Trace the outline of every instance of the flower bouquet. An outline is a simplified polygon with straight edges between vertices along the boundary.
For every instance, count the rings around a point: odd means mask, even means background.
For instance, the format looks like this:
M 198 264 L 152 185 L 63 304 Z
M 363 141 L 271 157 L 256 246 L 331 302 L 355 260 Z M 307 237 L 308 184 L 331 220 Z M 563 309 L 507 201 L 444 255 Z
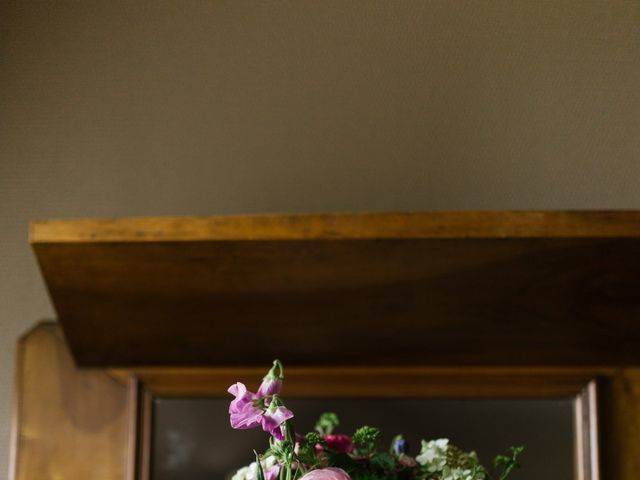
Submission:
M 506 455 L 498 455 L 494 460 L 491 470 L 481 464 L 475 452 L 465 452 L 450 443 L 448 439 L 422 440 L 420 453 L 414 457 L 409 454 L 407 443 L 401 435 L 394 437 L 388 450 L 383 451 L 378 448 L 381 432 L 375 427 L 363 426 L 350 435 L 336 433 L 335 429 L 340 425 L 336 413 L 325 413 L 321 415 L 313 431 L 303 435 L 295 431 L 293 424 L 294 413 L 285 406 L 280 395 L 284 374 L 282 363 L 276 359 L 256 393 L 251 392 L 239 381 L 227 390 L 236 398 L 230 402 L 229 410 L 231 426 L 236 429 L 246 429 L 260 427 L 270 434 L 269 447 L 262 456 L 254 451 L 256 459 L 252 464 L 237 471 L 231 480 L 493 480 L 505 480 L 518 466 L 518 456 L 524 447 L 511 447 Z

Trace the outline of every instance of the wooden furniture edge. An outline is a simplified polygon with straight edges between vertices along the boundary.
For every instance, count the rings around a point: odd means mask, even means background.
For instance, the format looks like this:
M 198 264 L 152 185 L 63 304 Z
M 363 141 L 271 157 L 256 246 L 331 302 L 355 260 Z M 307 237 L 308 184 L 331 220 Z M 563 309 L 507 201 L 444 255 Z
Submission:
M 602 211 L 470 211 L 446 212 L 378 213 L 292 214 L 275 214 L 199 217 L 149 217 L 110 219 L 93 219 L 45 220 L 32 222 L 30 228 L 30 241 L 35 245 L 42 243 L 97 242 L 228 241 L 315 240 L 419 239 L 476 238 L 603 238 L 614 237 L 640 238 L 640 210 Z
M 405 396 L 407 391 L 396 387 L 421 377 L 424 381 L 410 392 L 417 396 L 494 396 L 513 397 L 526 396 L 549 397 L 574 395 L 589 389 L 595 377 L 598 383 L 599 438 L 602 452 L 602 479 L 636 480 L 640 471 L 640 458 L 637 454 L 640 435 L 640 368 L 528 367 L 524 368 L 482 367 L 414 367 L 375 368 L 361 367 L 304 368 L 288 367 L 285 396 L 324 396 L 354 382 L 357 376 L 368 376 L 369 380 L 352 385 L 348 396 L 371 395 L 376 393 L 380 396 Z M 226 396 L 226 387 L 237 380 L 255 386 L 265 372 L 262 367 L 211 368 L 84 369 L 72 368 L 92 378 L 103 377 L 106 373 L 127 388 L 128 433 L 123 438 L 123 444 L 117 447 L 121 452 L 126 480 L 139 479 L 146 474 L 139 460 L 149 442 L 150 411 L 153 397 L 182 395 L 195 396 Z M 28 478 L 19 475 L 20 455 L 16 441 L 21 431 L 22 423 L 20 396 L 20 359 L 18 359 L 14 409 L 13 459 L 9 479 Z M 593 413 L 595 396 L 591 393 L 582 409 Z M 483 390 L 468 390 L 477 382 L 488 384 L 490 388 Z M 390 389 L 380 385 L 393 378 L 401 379 Z M 513 387 L 513 379 L 518 377 L 525 387 Z M 586 468 L 593 463 L 592 457 L 582 460 Z M 598 433 L 590 430 L 586 436 L 593 439 Z M 467 381 L 466 392 L 458 385 Z M 22 339 L 18 346 L 18 352 L 24 348 Z M 56 325 L 45 324 L 47 328 L 60 328 Z M 329 379 L 329 388 L 324 382 Z M 310 377 L 315 374 L 323 378 Z
M 422 397 L 426 396 L 433 397 L 554 397 L 576 395 L 594 379 L 613 375 L 616 370 L 608 367 L 479 367 L 287 367 L 286 395 L 293 397 L 320 397 L 324 396 L 351 397 Z M 204 368 L 172 368 L 154 367 L 143 369 L 110 369 L 109 373 L 123 384 L 131 375 L 155 395 L 168 396 L 227 396 L 226 389 L 238 380 L 248 384 L 258 384 L 266 369 L 258 367 Z
M 497 368 L 493 367 L 449 368 L 412 367 L 408 368 L 366 368 L 362 367 L 324 368 L 304 368 L 288 367 L 284 394 L 288 397 L 408 397 L 438 398 L 443 397 L 501 397 L 536 397 L 540 398 L 569 397 L 574 398 L 576 480 L 600 480 L 600 472 L 597 405 L 597 377 L 615 374 L 613 369 L 557 368 Z M 138 420 L 135 441 L 136 449 L 130 452 L 137 460 L 136 474 L 131 480 L 150 480 L 149 465 L 152 447 L 151 432 L 154 397 L 191 396 L 224 396 L 228 385 L 236 381 L 257 385 L 264 373 L 264 368 L 151 368 L 147 369 L 114 369 L 109 373 L 119 379 L 136 378 Z M 469 387 L 471 381 L 486 381 L 490 388 L 480 392 Z M 418 388 L 409 392 L 397 387 L 408 382 L 418 382 Z M 524 381 L 525 388 L 513 387 L 514 374 Z M 372 380 L 368 388 L 363 388 L 363 383 L 353 382 L 356 377 Z M 392 380 L 400 378 L 400 384 Z
M 9 480 L 39 480 L 43 478 L 85 478 L 91 471 L 101 478 L 124 480 L 126 463 L 125 444 L 128 437 L 126 411 L 130 404 L 126 397 L 126 391 L 104 369 L 84 370 L 77 367 L 72 360 L 58 324 L 54 322 L 41 322 L 20 337 L 17 343 L 14 379 L 14 396 L 10 453 Z M 93 458 L 96 450 L 103 450 L 99 457 Z

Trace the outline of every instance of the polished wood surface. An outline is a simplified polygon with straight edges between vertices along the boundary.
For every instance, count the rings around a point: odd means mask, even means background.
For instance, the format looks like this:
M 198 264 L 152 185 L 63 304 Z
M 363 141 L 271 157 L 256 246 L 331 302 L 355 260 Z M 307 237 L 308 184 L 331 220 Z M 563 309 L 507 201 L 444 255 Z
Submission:
M 362 239 L 458 238 L 530 238 L 534 237 L 569 238 L 640 237 L 640 211 L 478 211 L 470 212 L 358 213 L 289 215 L 284 214 L 202 217 L 151 217 L 107 219 L 46 220 L 33 222 L 31 226 L 31 240 L 35 243 L 81 242 L 218 241 L 265 240 Z
M 77 479 L 116 480 L 126 480 L 127 422 L 128 409 L 127 390 L 104 371 L 98 370 L 80 370 L 74 365 L 58 325 L 52 324 L 41 324 L 29 333 L 19 342 L 17 354 L 14 414 L 13 459 L 9 480 Z
M 640 275 L 640 214 L 636 212 L 470 212 L 450 213 L 277 216 L 46 221 L 33 224 L 31 241 L 76 361 L 83 366 L 152 366 L 263 365 L 285 351 L 285 363 L 299 365 L 414 365 L 593 366 L 640 365 L 640 297 L 636 283 Z

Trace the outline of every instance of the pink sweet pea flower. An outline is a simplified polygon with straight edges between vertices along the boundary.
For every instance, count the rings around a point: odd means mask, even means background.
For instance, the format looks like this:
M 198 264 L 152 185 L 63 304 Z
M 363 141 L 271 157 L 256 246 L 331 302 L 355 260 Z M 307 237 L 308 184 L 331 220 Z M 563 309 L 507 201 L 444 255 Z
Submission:
M 284 428 L 282 427 L 282 423 L 294 416 L 290 410 L 283 406 L 276 406 L 276 402 L 271 402 L 266 410 L 262 407 L 256 405 L 261 403 L 255 401 L 261 399 L 258 395 L 248 391 L 245 385 L 239 382 L 229 387 L 228 392 L 237 397 L 230 402 L 229 410 L 231 427 L 235 429 L 247 429 L 256 427 L 261 425 L 264 430 L 279 440 L 283 440 L 285 436 Z
M 230 422 L 233 429 L 247 429 L 262 425 L 263 410 L 253 405 L 256 395 L 249 391 L 244 384 L 239 382 L 229 387 L 228 392 L 237 397 L 231 401 L 229 408 Z
M 252 404 L 254 399 L 256 398 L 256 395 L 249 391 L 243 383 L 239 382 L 230 386 L 227 391 L 231 394 L 235 396 L 236 398 L 230 402 L 229 413 L 237 412 L 243 409 L 246 404 Z
M 281 362 L 278 360 L 274 360 L 273 365 L 263 379 L 257 393 L 257 398 L 262 398 L 267 396 L 276 395 L 280 393 L 282 387 L 283 369 Z
M 262 398 L 268 396 L 275 395 L 279 394 L 282 388 L 282 380 L 278 378 L 267 375 L 264 378 L 257 392 L 257 398 Z
M 262 416 L 262 424 L 263 430 L 269 433 L 278 440 L 283 440 L 285 437 L 285 433 L 282 424 L 288 419 L 293 418 L 294 414 L 290 410 L 283 406 L 275 406 L 275 403 L 271 403 Z
M 338 468 L 328 467 L 330 468 L 318 469 L 310 471 L 303 476 L 300 480 L 351 480 L 350 476 L 342 469 Z

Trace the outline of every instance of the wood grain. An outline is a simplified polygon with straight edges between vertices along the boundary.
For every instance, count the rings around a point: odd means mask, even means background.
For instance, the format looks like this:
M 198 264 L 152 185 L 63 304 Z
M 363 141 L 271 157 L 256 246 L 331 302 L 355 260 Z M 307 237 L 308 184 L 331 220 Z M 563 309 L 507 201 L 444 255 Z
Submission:
M 149 478 L 152 402 L 154 396 L 227 396 L 226 387 L 237 380 L 256 387 L 266 368 L 155 368 L 106 370 L 100 369 L 79 369 L 73 365 L 58 326 L 47 324 L 38 327 L 21 341 L 19 349 L 16 394 L 16 470 L 12 472 L 11 480 L 38 480 L 42 478 L 140 480 Z M 610 379 L 605 393 L 609 394 L 608 417 L 614 419 L 604 430 L 613 434 L 602 438 L 608 443 L 605 460 L 609 470 L 616 473 L 615 479 L 628 480 L 634 479 L 634 460 L 627 461 L 637 447 L 637 428 L 640 411 L 635 393 L 629 396 L 629 381 L 638 382 L 640 374 L 610 368 L 522 367 L 467 367 L 463 368 L 389 367 L 315 367 L 309 368 L 287 367 L 285 393 L 288 397 L 528 397 L 559 397 L 576 396 L 579 401 L 593 378 Z M 597 480 L 592 471 L 593 463 L 585 464 L 580 479 Z M 588 455 L 593 446 L 583 441 L 578 445 Z M 593 425 L 584 425 L 584 432 L 592 431 Z M 588 405 L 592 399 L 583 398 L 581 405 Z
M 82 366 L 155 366 L 263 365 L 286 350 L 284 362 L 302 365 L 640 365 L 640 338 L 638 280 L 640 276 L 640 238 L 502 238 L 498 239 L 431 239 L 353 240 L 35 243 L 34 247 L 55 306 L 76 361 Z
M 10 474 L 10 480 L 69 479 L 126 480 L 127 402 L 127 390 L 103 371 L 79 371 L 75 366 L 67 349 L 58 326 L 54 324 L 41 324 L 22 339 L 18 346 L 16 369 L 16 402 L 14 406 L 15 424 L 14 447 L 15 457 Z
M 636 211 L 479 211 L 475 212 L 442 212 L 333 214 L 228 216 L 208 217 L 153 217 L 110 219 L 47 220 L 33 222 L 31 226 L 31 241 L 35 243 L 86 242 L 212 241 L 269 240 L 453 238 L 571 238 L 640 237 L 640 213 Z
M 346 398 L 363 397 L 386 398 L 411 397 L 458 398 L 570 397 L 578 395 L 595 378 L 608 375 L 612 370 L 604 368 L 512 368 L 478 367 L 451 368 L 437 367 L 380 367 L 372 368 L 320 367 L 307 368 L 287 367 L 284 393 L 287 397 L 320 398 L 327 397 Z M 146 390 L 157 396 L 196 397 L 228 397 L 227 388 L 238 381 L 257 388 L 267 368 L 146 368 L 142 369 L 113 369 L 108 372 L 123 383 L 129 375 L 134 375 Z
M 640 478 L 640 369 L 635 368 L 631 369 L 623 369 L 617 372 L 602 383 L 602 405 L 600 412 L 602 459 L 603 479 L 615 479 L 634 480 Z

